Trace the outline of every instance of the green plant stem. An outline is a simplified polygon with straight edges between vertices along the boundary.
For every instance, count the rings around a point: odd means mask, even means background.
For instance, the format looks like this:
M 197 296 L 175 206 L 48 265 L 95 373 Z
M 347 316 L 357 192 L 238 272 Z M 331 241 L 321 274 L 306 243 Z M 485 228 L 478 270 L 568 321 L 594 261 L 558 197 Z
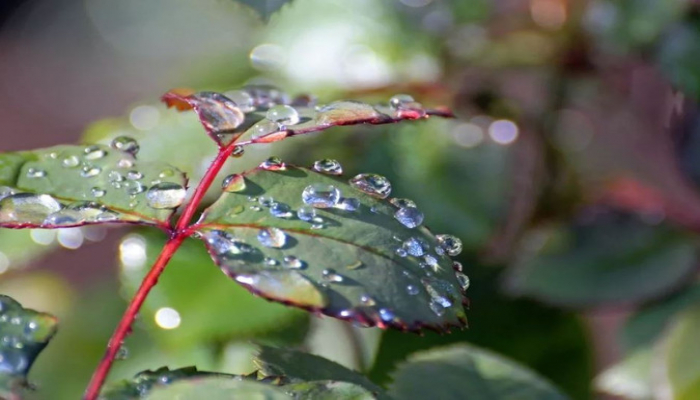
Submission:
M 170 236 L 154 264 L 144 279 L 128 306 L 110 339 L 105 353 L 94 373 L 89 383 L 84 396 L 84 400 L 96 400 L 120 349 L 126 337 L 131 333 L 133 323 L 140 309 L 151 290 L 157 283 L 160 276 L 170 260 L 185 239 L 193 233 L 188 227 L 198 207 L 207 191 L 222 168 L 235 147 L 235 141 L 221 149 L 198 185 L 191 199 L 187 205 L 174 228 L 170 230 Z

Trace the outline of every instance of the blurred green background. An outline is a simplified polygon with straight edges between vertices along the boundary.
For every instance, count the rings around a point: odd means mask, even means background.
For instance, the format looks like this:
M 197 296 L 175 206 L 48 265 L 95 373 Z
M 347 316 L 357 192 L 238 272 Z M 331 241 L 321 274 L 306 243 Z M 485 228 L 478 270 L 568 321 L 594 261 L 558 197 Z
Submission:
M 700 112 L 700 3 L 694 0 L 297 0 L 237 1 L 229 0 L 3 0 L 0 9 L 0 151 L 11 151 L 74 142 L 104 142 L 124 133 L 141 141 L 141 159 L 163 159 L 199 178 L 216 151 L 192 113 L 178 114 L 157 103 L 158 96 L 174 87 L 226 91 L 251 82 L 271 82 L 292 94 L 313 92 L 322 103 L 341 98 L 383 102 L 395 93 L 408 93 L 427 106 L 449 105 L 458 118 L 386 126 L 339 128 L 251 150 L 230 165 L 231 170 L 245 170 L 273 154 L 300 166 L 325 157 L 340 159 L 346 173 L 377 172 L 390 178 L 396 195 L 412 198 L 424 210 L 429 228 L 461 237 L 467 249 L 459 257 L 471 279 L 469 329 L 448 335 L 416 335 L 357 328 L 257 299 L 218 272 L 199 242 L 186 243 L 147 302 L 110 379 L 125 378 L 147 368 L 188 366 L 237 373 L 250 372 L 251 341 L 300 347 L 365 372 L 377 382 L 386 383 L 394 366 L 412 352 L 448 343 L 470 342 L 523 362 L 555 383 L 574 399 L 700 399 L 700 357 L 695 357 L 700 329 L 700 293 L 697 276 L 700 217 Z M 0 291 L 30 307 L 58 315 L 60 331 L 38 360 L 29 378 L 38 386 L 37 399 L 79 398 L 129 297 L 165 238 L 157 231 L 92 227 L 42 231 L 0 231 Z M 161 322 L 172 309 L 180 316 L 175 327 Z

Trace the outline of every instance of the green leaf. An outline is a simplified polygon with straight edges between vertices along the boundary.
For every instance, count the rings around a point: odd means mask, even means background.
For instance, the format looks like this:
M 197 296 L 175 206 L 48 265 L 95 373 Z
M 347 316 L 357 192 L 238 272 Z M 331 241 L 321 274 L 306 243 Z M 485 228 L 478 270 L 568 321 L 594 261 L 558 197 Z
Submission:
M 149 370 L 138 373 L 131 379 L 119 381 L 111 384 L 101 392 L 101 397 L 105 400 L 124 400 L 141 398 L 142 396 L 151 391 L 154 387 L 167 385 L 180 380 L 202 378 L 206 377 L 227 376 L 224 374 L 220 374 L 209 372 L 198 371 L 196 367 L 188 367 L 172 370 L 166 367 L 162 367 L 154 371 Z
M 394 218 L 397 209 L 387 201 L 376 198 L 356 189 L 340 178 L 297 167 L 286 166 L 281 170 L 275 171 L 259 168 L 245 174 L 245 188 L 237 192 L 225 192 L 220 199 L 205 211 L 198 225 L 198 230 L 206 242 L 212 257 L 224 272 L 255 293 L 270 299 L 316 311 L 341 319 L 352 320 L 365 325 L 415 330 L 425 327 L 443 330 L 452 326 L 463 326 L 465 319 L 460 282 L 447 255 L 439 255 L 436 249 L 442 250 L 436 237 L 425 227 L 409 229 Z M 311 185 L 332 186 L 345 196 L 360 201 L 357 211 L 347 211 L 337 208 L 315 208 L 316 219 L 309 222 L 297 218 L 296 212 L 303 207 L 302 194 Z M 395 252 L 409 239 L 423 242 L 419 246 L 426 255 L 419 257 L 410 255 L 403 257 Z M 271 200 L 287 210 L 286 214 L 276 218 L 268 207 L 257 205 Z M 274 235 L 273 240 L 260 240 L 261 235 Z M 464 281 L 468 278 L 459 272 Z
M 599 391 L 623 398 L 633 400 L 643 400 L 652 399 L 654 381 L 653 380 L 652 368 L 656 358 L 653 350 L 647 347 L 638 350 L 626 357 L 622 361 L 603 371 L 595 380 L 594 384 Z
M 312 382 L 308 382 L 291 384 L 283 386 L 284 390 L 289 394 L 294 394 L 296 399 L 313 400 L 364 400 L 377 399 L 377 397 L 368 390 L 360 386 L 348 382 L 330 381 L 316 381 Z
M 14 398 L 14 394 L 28 386 L 26 376 L 35 360 L 56 332 L 57 328 L 57 321 L 55 317 L 29 309 L 25 309 L 17 302 L 8 296 L 0 295 L 0 398 Z
M 222 147 L 237 139 L 241 146 L 258 143 L 270 143 L 294 136 L 324 130 L 334 126 L 362 124 L 385 124 L 408 120 L 423 119 L 435 115 L 447 117 L 453 115 L 447 109 L 426 109 L 409 96 L 401 95 L 391 99 L 392 105 L 372 105 L 356 101 L 337 101 L 318 107 L 313 97 L 304 94 L 291 101 L 286 93 L 277 88 L 265 85 L 251 85 L 239 90 L 227 92 L 223 95 L 215 92 L 207 92 L 191 93 L 180 90 L 176 90 L 166 93 L 161 99 L 168 105 L 182 110 L 193 109 L 198 115 L 208 135 Z
M 522 400 L 562 400 L 568 398 L 545 380 L 523 366 L 488 351 L 462 344 L 416 353 L 409 357 L 408 361 L 398 367 L 393 376 L 394 382 L 390 389 L 390 395 L 397 399 L 417 399 L 438 398 L 442 400 L 456 399 L 485 400 L 515 399 Z
M 236 380 L 224 378 L 209 377 L 193 380 L 188 380 L 180 381 L 170 385 L 157 387 L 144 399 L 152 400 L 193 399 L 202 398 L 216 400 L 220 399 L 233 400 L 293 400 L 294 398 L 286 394 L 284 389 L 251 380 Z
M 638 301 L 656 297 L 665 294 L 676 285 L 681 285 L 695 269 L 697 261 L 697 239 L 667 223 L 656 224 L 645 221 L 641 216 L 606 210 L 590 210 L 590 214 L 583 213 L 571 226 L 556 226 L 534 231 L 523 242 L 524 248 L 520 258 L 510 271 L 508 284 L 510 289 L 518 294 L 530 296 L 562 306 L 585 306 Z
M 303 339 L 308 328 L 308 314 L 298 310 L 273 303 L 252 295 L 247 291 L 224 277 L 217 268 L 211 265 L 211 259 L 199 241 L 186 240 L 169 263 L 169 267 L 162 275 L 142 308 L 143 321 L 157 337 L 173 348 L 193 346 L 203 342 L 220 342 L 232 339 L 244 340 L 254 338 L 258 340 L 280 338 L 285 343 L 298 343 Z M 133 295 L 164 245 L 166 237 L 158 232 L 150 232 L 145 229 L 124 237 L 121 243 L 121 280 L 129 296 Z M 164 329 L 156 323 L 157 312 L 167 307 L 176 310 L 181 321 L 177 329 Z M 145 253 L 146 257 L 140 258 Z
M 667 354 L 665 362 L 667 368 L 666 372 L 673 400 L 692 400 L 700 398 L 700 346 L 696 345 L 700 330 L 700 306 L 696 306 L 683 313 L 671 330 L 668 335 L 666 344 Z
M 26 152 L 0 154 L 0 226 L 17 228 L 28 227 L 52 228 L 111 222 L 130 222 L 163 225 L 184 199 L 186 179 L 181 172 L 162 162 L 139 163 L 132 154 L 102 145 L 86 146 L 59 146 Z
M 259 372 L 264 376 L 284 376 L 295 383 L 314 381 L 341 381 L 361 386 L 380 398 L 387 398 L 382 388 L 373 383 L 366 377 L 329 360 L 313 355 L 289 349 L 281 349 L 264 346 L 260 346 L 260 351 L 254 360 L 255 365 L 259 368 Z
M 256 11 L 264 21 L 269 21 L 270 17 L 287 3 L 291 3 L 292 0 L 234 0 L 249 7 Z

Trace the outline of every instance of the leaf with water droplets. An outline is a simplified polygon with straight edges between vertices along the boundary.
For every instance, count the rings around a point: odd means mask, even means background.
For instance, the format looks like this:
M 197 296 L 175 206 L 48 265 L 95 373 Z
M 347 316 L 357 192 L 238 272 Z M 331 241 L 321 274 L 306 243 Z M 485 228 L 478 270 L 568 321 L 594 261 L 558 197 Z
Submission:
M 133 145 L 120 141 L 120 150 L 105 145 L 75 146 L 65 145 L 25 152 L 0 154 L 0 226 L 17 228 L 28 227 L 51 228 L 110 222 L 125 222 L 163 225 L 185 198 L 185 178 L 182 173 L 162 162 L 140 162 L 135 159 Z
M 447 400 L 469 399 L 474 400 L 565 400 L 569 398 L 544 379 L 525 367 L 489 351 L 465 344 L 460 344 L 416 353 L 410 356 L 406 362 L 400 365 L 393 375 L 393 381 L 389 392 L 395 399 L 410 399 L 437 398 Z
M 442 109 L 427 109 L 417 102 L 391 98 L 390 104 L 380 105 L 372 105 L 357 101 L 336 101 L 323 106 L 292 100 L 288 95 L 277 88 L 269 86 L 248 86 L 239 90 L 222 94 L 210 92 L 188 93 L 177 90 L 166 93 L 163 97 L 163 102 L 179 109 L 193 109 L 198 115 L 202 124 L 209 135 L 221 146 L 240 139 L 240 145 L 255 143 L 270 143 L 294 136 L 324 130 L 335 126 L 361 124 L 382 124 L 426 118 L 432 115 L 447 117 L 452 116 L 449 111 Z M 245 105 L 241 105 L 226 95 L 240 99 L 245 93 Z
M 14 398 L 17 393 L 28 387 L 26 376 L 36 358 L 56 332 L 57 319 L 51 315 L 24 308 L 17 302 L 8 296 L 0 295 L 0 398 Z
M 286 170 L 270 170 L 259 168 L 244 174 L 245 190 L 223 193 L 220 199 L 204 212 L 197 228 L 214 259 L 224 272 L 253 292 L 270 299 L 308 309 L 368 326 L 393 327 L 406 330 L 419 330 L 424 327 L 445 330 L 452 326 L 464 326 L 465 320 L 463 289 L 469 281 L 457 276 L 453 262 L 442 248 L 437 237 L 423 226 L 408 227 L 394 218 L 396 208 L 387 201 L 354 187 L 345 178 L 287 165 Z M 283 218 L 274 212 L 274 206 L 282 203 L 291 212 Z M 355 199 L 356 205 L 347 209 L 340 200 L 342 196 Z M 409 246 L 406 252 L 397 251 Z

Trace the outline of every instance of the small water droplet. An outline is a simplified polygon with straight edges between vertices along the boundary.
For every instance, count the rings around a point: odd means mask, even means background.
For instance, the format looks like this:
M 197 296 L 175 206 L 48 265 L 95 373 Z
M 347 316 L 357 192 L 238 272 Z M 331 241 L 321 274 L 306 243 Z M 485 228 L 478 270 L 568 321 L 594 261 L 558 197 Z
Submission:
M 266 116 L 267 120 L 273 121 L 285 126 L 294 125 L 300 122 L 300 117 L 296 109 L 290 106 L 286 105 L 277 105 L 272 107 L 267 111 Z
M 463 272 L 463 267 L 462 263 L 458 262 L 459 261 L 454 261 L 453 264 L 453 269 L 458 272 Z
M 406 250 L 404 248 L 400 247 L 395 250 L 396 254 L 400 257 L 406 257 L 408 254 Z
M 322 223 L 313 223 L 310 227 L 310 229 L 314 230 L 318 230 L 326 228 L 324 227 L 326 226 Z
M 331 175 L 342 175 L 343 172 L 341 164 L 337 160 L 333 159 L 323 159 L 315 162 L 313 166 L 314 170 L 321 173 Z
M 340 199 L 341 195 L 340 191 L 335 186 L 324 184 L 313 184 L 306 187 L 302 193 L 302 201 L 306 204 L 318 208 L 330 208 L 335 206 Z
M 404 105 L 407 104 L 415 102 L 414 98 L 412 96 L 405 94 L 398 94 L 396 95 L 391 97 L 389 101 L 390 106 L 393 108 L 399 108 Z
M 127 136 L 120 136 L 113 139 L 110 144 L 110 147 L 116 150 L 130 154 L 134 156 L 139 152 L 140 148 L 139 144 L 134 138 Z
M 159 173 L 159 178 L 166 178 L 171 177 L 174 175 L 174 171 L 171 169 L 165 169 Z
M 283 260 L 284 263 L 286 267 L 294 269 L 304 269 L 305 267 L 305 262 L 296 257 L 296 256 L 291 255 L 289 256 L 285 256 Z
M 459 283 L 462 290 L 462 291 L 466 291 L 469 288 L 470 284 L 470 280 L 468 276 L 461 272 L 456 272 L 456 277 Z
M 113 183 L 120 182 L 124 181 L 124 176 L 120 173 L 118 171 L 114 171 L 114 170 L 109 172 L 108 177 L 109 181 Z
M 63 159 L 61 163 L 63 167 L 68 168 L 73 168 L 78 166 L 80 162 L 80 159 L 76 156 L 74 154 Z
M 416 208 L 412 207 L 404 207 L 396 211 L 393 217 L 401 223 L 401 224 L 410 229 L 416 228 L 422 224 L 424 218 L 424 214 Z
M 335 208 L 345 211 L 352 212 L 357 211 L 360 207 L 360 202 L 358 199 L 354 198 L 341 198 L 337 204 L 336 203 Z
M 98 187 L 93 187 L 92 189 L 91 187 L 91 192 L 92 196 L 97 197 L 97 198 L 105 196 L 106 192 L 106 191 Z
M 300 220 L 308 222 L 311 222 L 315 220 L 317 213 L 316 215 L 316 211 L 313 207 L 307 206 L 302 206 L 297 212 L 297 216 Z
M 282 203 L 274 203 L 270 208 L 270 214 L 277 218 L 292 218 L 293 214 L 289 205 Z
M 32 168 L 28 168 L 28 169 L 26 174 L 27 178 L 42 178 L 47 176 L 47 172 L 45 170 Z
M 341 275 L 337 273 L 332 269 L 324 269 L 322 272 L 322 276 L 325 281 L 332 283 L 341 283 L 344 281 L 344 277 Z
M 232 151 L 230 155 L 230 157 L 235 158 L 239 158 L 243 156 L 245 152 L 243 146 L 240 146 L 236 145 Z
M 394 320 L 395 318 L 395 314 L 391 311 L 385 308 L 381 308 L 380 310 L 379 308 L 379 315 L 382 320 L 386 322 L 390 322 Z
M 134 196 L 138 194 L 143 193 L 147 188 L 146 186 L 139 182 L 135 182 L 135 184 L 127 190 L 127 193 L 132 196 Z
M 260 212 L 258 211 L 262 211 L 262 208 L 260 206 L 256 205 L 253 205 L 249 206 L 249 209 L 253 211 Z
M 278 157 L 273 156 L 269 158 L 260 164 L 259 168 L 270 171 L 281 171 L 286 170 L 286 164 Z
M 279 248 L 283 247 L 286 243 L 287 235 L 280 229 L 272 227 L 267 227 L 259 230 L 257 237 L 258 240 L 264 247 Z
M 424 255 L 427 247 L 426 243 L 421 239 L 415 237 L 411 237 L 405 241 L 402 245 L 403 249 L 405 249 L 408 254 L 415 257 L 419 257 Z
M 243 175 L 237 174 L 231 174 L 226 177 L 222 182 L 222 189 L 226 192 L 239 192 L 245 190 L 246 186 L 245 179 Z
M 127 347 L 123 345 L 122 345 L 117 352 L 115 359 L 119 360 L 123 360 L 127 359 L 129 355 L 129 351 Z
M 423 257 L 423 260 L 427 267 L 430 267 L 435 272 L 439 272 L 440 268 L 438 261 L 433 255 L 427 254 Z
M 89 146 L 84 149 L 85 157 L 86 160 L 95 160 L 100 159 L 106 156 L 107 152 L 102 149 L 98 146 Z
M 444 235 L 435 235 L 439 245 L 445 250 L 449 256 L 456 256 L 460 254 L 463 248 L 463 245 L 461 240 L 455 236 L 442 234 Z
M 146 199 L 149 206 L 158 209 L 164 209 L 175 208 L 181 205 L 185 198 L 186 194 L 186 190 L 180 185 L 176 183 L 166 182 L 162 182 L 151 187 L 146 193 Z
M 134 166 L 134 162 L 132 160 L 128 159 L 120 159 L 117 164 L 118 167 L 121 168 L 125 169 L 127 168 L 131 168 Z
M 272 206 L 276 203 L 272 197 L 270 196 L 260 196 L 258 199 L 258 203 L 262 206 L 268 208 Z
M 276 259 L 268 257 L 263 258 L 263 262 L 267 265 L 271 266 L 275 266 L 279 264 L 279 263 Z
M 234 237 L 227 232 L 220 230 L 212 230 L 207 232 L 203 235 L 206 241 L 217 255 L 223 257 L 230 257 L 252 252 L 254 248 L 246 243 Z
M 406 286 L 406 290 L 409 295 L 417 295 L 420 291 L 419 287 L 415 285 L 410 284 Z
M 443 316 L 445 313 L 445 307 L 441 303 L 441 302 L 435 299 L 431 299 L 429 306 L 434 313 L 438 316 Z
M 391 192 L 391 185 L 387 178 L 377 174 L 359 174 L 350 180 L 351 186 L 365 193 L 378 198 L 387 198 Z
M 143 174 L 139 171 L 131 170 L 126 173 L 126 178 L 130 180 L 139 180 L 143 178 Z
M 363 305 L 368 306 L 372 306 L 376 305 L 376 301 L 370 296 L 366 294 L 362 294 L 360 297 L 360 301 Z
M 101 172 L 101 168 L 100 167 L 92 166 L 86 166 L 82 167 L 80 175 L 83 177 L 88 178 L 96 176 Z
M 409 199 L 403 198 L 393 198 L 388 201 L 392 204 L 392 205 L 398 208 L 415 207 L 413 208 L 417 207 L 415 202 Z

